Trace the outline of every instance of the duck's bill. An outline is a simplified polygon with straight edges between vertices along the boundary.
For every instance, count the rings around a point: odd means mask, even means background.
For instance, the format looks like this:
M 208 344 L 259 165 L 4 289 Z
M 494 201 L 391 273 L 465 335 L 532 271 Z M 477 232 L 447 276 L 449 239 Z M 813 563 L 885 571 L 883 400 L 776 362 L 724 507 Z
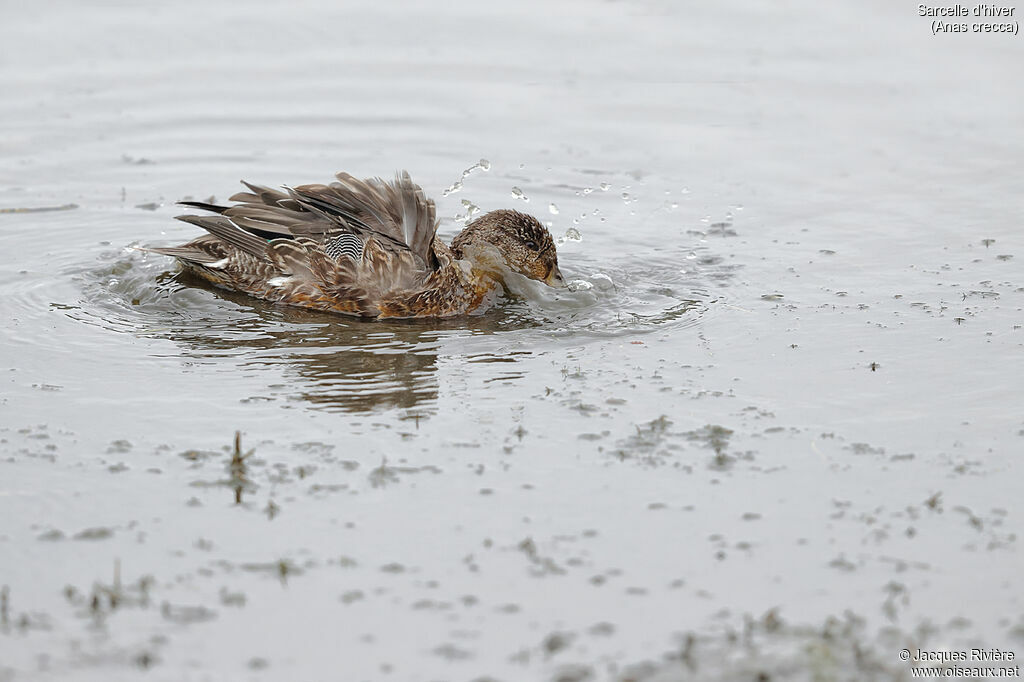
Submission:
M 561 288 L 566 286 L 565 281 L 559 269 L 555 266 L 543 281 L 548 285 L 552 287 Z

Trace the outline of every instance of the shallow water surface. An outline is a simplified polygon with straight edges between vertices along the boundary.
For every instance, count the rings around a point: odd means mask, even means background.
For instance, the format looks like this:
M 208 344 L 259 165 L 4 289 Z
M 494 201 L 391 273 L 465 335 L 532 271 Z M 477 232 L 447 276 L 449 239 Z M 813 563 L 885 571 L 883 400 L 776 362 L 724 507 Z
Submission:
M 47 12 L 9 15 L 0 29 L 0 227 L 8 242 L 0 257 L 4 386 L 0 442 L 0 680 L 212 679 L 585 680 L 911 679 L 899 649 L 1024 651 L 1019 505 L 1024 421 L 1024 237 L 1020 228 L 1022 99 L 1016 71 L 1022 43 L 1012 35 L 935 36 L 911 6 L 797 3 L 773 11 L 739 0 L 700 7 L 649 1 L 335 7 L 332 3 L 167 6 L 50 4 Z M 450 239 L 475 212 L 512 206 L 549 224 L 570 289 L 557 291 L 515 276 L 497 307 L 464 320 L 368 322 L 286 308 L 200 285 L 140 246 L 180 243 L 199 231 L 175 220 L 175 200 L 230 196 L 239 178 L 270 185 L 324 182 L 336 171 L 385 176 L 405 167 L 438 203 L 441 232 Z

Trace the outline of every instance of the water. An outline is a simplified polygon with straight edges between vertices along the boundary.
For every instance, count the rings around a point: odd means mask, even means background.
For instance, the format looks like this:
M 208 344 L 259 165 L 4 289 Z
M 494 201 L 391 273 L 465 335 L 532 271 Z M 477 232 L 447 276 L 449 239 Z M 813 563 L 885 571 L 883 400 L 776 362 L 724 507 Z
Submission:
M 742 1 L 696 6 L 643 2 L 428 6 L 234 5 L 49 4 L 44 12 L 7 13 L 0 35 L 0 227 L 7 238 L 0 265 L 4 386 L 0 438 L 0 680 L 47 679 L 234 679 L 466 680 L 909 679 L 898 649 L 998 648 L 1024 653 L 1020 569 L 1024 244 L 1019 225 L 1022 102 L 1017 73 L 1021 44 L 1013 35 L 934 35 L 915 9 L 883 3 L 764 7 Z M 473 209 L 520 208 L 550 223 L 570 291 L 512 278 L 508 300 L 486 314 L 461 320 L 366 323 L 264 304 L 187 281 L 167 259 L 134 249 L 194 238 L 173 201 L 229 197 L 240 178 L 271 185 L 326 181 L 336 171 L 385 176 L 405 167 L 438 203 L 442 234 L 452 237 Z

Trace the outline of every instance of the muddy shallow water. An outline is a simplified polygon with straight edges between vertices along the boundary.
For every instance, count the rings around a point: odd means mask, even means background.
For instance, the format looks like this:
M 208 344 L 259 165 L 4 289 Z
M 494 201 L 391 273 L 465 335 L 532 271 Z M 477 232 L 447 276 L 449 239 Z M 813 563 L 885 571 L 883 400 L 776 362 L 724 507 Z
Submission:
M 331 3 L 162 5 L 49 3 L 45 11 L 7 16 L 0 30 L 0 202 L 3 389 L 0 409 L 0 680 L 109 679 L 574 680 L 911 679 L 898 651 L 998 649 L 1024 655 L 1020 489 L 1024 427 L 1024 232 L 1020 227 L 1024 109 L 1017 71 L 1023 43 L 1012 35 L 935 35 L 914 6 L 797 3 L 773 11 L 740 0 L 716 5 L 633 2 L 335 8 Z M 382 176 L 405 167 L 436 201 L 447 238 L 475 208 L 518 207 L 550 224 L 571 292 L 515 278 L 498 308 L 464 320 L 367 323 L 266 304 L 191 283 L 167 259 L 135 249 L 193 238 L 174 201 L 232 195 L 240 178 L 271 185 L 326 181 L 335 170 Z

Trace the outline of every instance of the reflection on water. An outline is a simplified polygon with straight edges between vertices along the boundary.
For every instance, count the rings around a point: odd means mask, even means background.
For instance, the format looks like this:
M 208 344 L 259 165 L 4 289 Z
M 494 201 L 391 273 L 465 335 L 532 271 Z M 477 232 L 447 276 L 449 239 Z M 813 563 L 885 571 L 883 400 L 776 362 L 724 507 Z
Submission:
M 288 374 L 304 380 L 295 384 L 296 397 L 322 408 L 349 411 L 369 411 L 379 408 L 429 408 L 437 396 L 436 364 L 439 341 L 429 330 L 401 329 L 371 332 L 361 328 L 362 323 L 333 321 L 319 324 L 289 323 L 268 319 L 266 327 L 256 335 L 233 339 L 194 328 L 174 330 L 167 336 L 183 346 L 188 356 L 197 358 L 245 354 L 243 368 L 278 365 L 286 366 Z M 270 386 L 272 391 L 281 390 L 280 383 Z M 276 317 L 258 310 L 257 316 Z M 258 400 L 263 396 L 254 396 L 247 400 Z
M 490 334 L 538 325 L 511 306 L 500 307 L 485 314 L 461 319 L 366 321 L 271 304 L 237 293 L 217 289 L 183 272 L 169 278 L 178 286 L 201 287 L 249 312 L 251 316 L 241 328 L 243 335 L 210 334 L 206 329 L 191 327 L 174 330 L 168 337 L 187 347 L 190 356 L 198 358 L 244 353 L 246 359 L 242 367 L 283 365 L 303 380 L 294 396 L 319 408 L 361 412 L 387 408 L 416 409 L 418 415 L 431 413 L 438 394 L 437 360 L 441 346 L 460 336 Z
M 185 346 L 189 355 L 198 358 L 222 355 L 245 354 L 244 367 L 285 365 L 292 374 L 304 380 L 296 386 L 295 397 L 321 408 L 361 412 L 384 408 L 417 409 L 419 413 L 430 413 L 438 391 L 437 367 L 438 351 L 445 340 L 459 335 L 492 333 L 507 325 L 506 315 L 494 314 L 471 318 L 461 322 L 430 320 L 375 322 L 344 318 L 269 304 L 240 294 L 213 289 L 183 273 L 173 278 L 182 285 L 205 287 L 221 299 L 233 302 L 251 313 L 243 337 L 212 334 L 201 328 L 175 329 L 168 337 Z

